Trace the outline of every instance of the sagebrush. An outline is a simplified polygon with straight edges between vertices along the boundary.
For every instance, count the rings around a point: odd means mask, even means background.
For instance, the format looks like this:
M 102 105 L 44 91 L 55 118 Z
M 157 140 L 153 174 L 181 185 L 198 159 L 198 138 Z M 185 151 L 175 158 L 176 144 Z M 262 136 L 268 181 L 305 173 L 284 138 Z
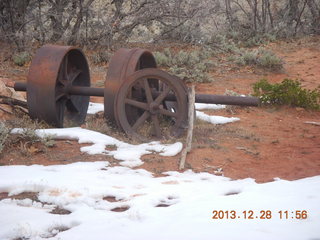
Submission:
M 181 50 L 176 53 L 172 52 L 169 48 L 165 48 L 163 52 L 155 52 L 154 54 L 157 64 L 160 66 L 167 68 L 170 73 L 176 75 L 182 79 L 187 82 L 195 82 L 202 83 L 207 82 L 211 82 L 214 80 L 207 73 L 214 67 L 214 63 L 208 59 L 211 54 L 209 50 L 205 50 L 201 51 L 195 50 L 189 52 Z
M 240 49 L 237 54 L 233 56 L 233 60 L 239 65 L 250 65 L 255 66 L 266 69 L 272 71 L 278 71 L 282 69 L 284 64 L 283 60 L 271 51 L 263 48 L 260 48 L 256 50 L 248 49 Z

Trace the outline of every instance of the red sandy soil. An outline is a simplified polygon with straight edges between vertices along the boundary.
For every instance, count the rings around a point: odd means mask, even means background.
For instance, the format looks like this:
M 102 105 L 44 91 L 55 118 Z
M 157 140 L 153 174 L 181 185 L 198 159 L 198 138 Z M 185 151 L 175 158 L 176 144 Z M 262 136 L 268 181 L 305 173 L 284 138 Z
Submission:
M 240 121 L 224 125 L 213 125 L 197 121 L 195 126 L 192 150 L 187 157 L 186 169 L 191 169 L 196 172 L 205 171 L 236 179 L 251 177 L 258 182 L 268 182 L 277 177 L 290 180 L 313 176 L 320 174 L 320 126 L 306 123 L 304 122 L 320 122 L 320 112 L 311 111 L 300 108 L 282 107 L 257 108 L 251 107 L 228 107 L 224 110 L 214 111 L 206 111 L 207 114 L 231 117 L 240 117 Z M 269 72 L 251 67 L 239 67 L 226 62 L 228 60 L 221 59 L 219 65 L 211 73 L 215 81 L 208 84 L 197 84 L 196 89 L 197 93 L 224 94 L 227 89 L 242 94 L 252 93 L 252 84 L 263 78 L 275 83 L 280 82 L 285 78 L 296 79 L 300 80 L 305 88 L 312 89 L 320 85 L 320 36 L 286 42 L 282 41 L 265 46 L 273 51 L 284 60 L 284 69 L 279 72 Z M 41 150 L 37 151 L 28 151 L 22 154 L 20 150 L 6 149 L 0 157 L 0 165 L 25 164 L 41 164 L 45 165 L 56 164 L 65 164 L 77 161 L 110 161 L 112 166 L 119 164 L 116 160 L 102 155 L 90 156 L 80 152 L 78 143 L 67 141 L 57 141 L 56 147 Z M 143 157 L 145 163 L 140 167 L 151 171 L 158 175 L 166 171 L 178 170 L 180 155 L 175 157 L 162 157 L 158 155 L 148 155 Z M 26 68 L 18 69 L 11 64 L 10 68 L 0 68 L 0 77 L 8 77 L 18 80 L 25 80 Z M 106 66 L 91 66 L 91 73 L 93 83 L 105 79 Z M 104 102 L 102 98 L 92 98 L 91 101 Z

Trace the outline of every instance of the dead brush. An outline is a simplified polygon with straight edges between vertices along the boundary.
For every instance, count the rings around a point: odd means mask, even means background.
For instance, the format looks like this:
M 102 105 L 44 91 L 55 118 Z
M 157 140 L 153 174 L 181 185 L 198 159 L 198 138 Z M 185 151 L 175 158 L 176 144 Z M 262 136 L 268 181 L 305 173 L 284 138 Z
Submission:
M 29 156 L 34 153 L 42 152 L 46 152 L 48 148 L 54 147 L 56 143 L 52 136 L 48 135 L 41 137 L 37 134 L 36 129 L 42 129 L 50 127 L 48 124 L 42 122 L 31 120 L 27 115 L 23 114 L 18 116 L 12 120 L 9 120 L 3 123 L 2 122 L 0 126 L 1 142 L 2 150 L 3 152 L 6 148 L 8 151 L 12 148 L 18 149 L 19 152 L 24 156 Z M 10 134 L 11 130 L 15 128 L 20 128 L 23 130 L 18 134 Z
M 99 132 L 113 137 L 123 141 L 128 141 L 128 137 L 109 121 L 104 118 L 103 114 L 99 113 L 92 115 L 88 115 L 84 124 L 84 127 L 87 129 Z

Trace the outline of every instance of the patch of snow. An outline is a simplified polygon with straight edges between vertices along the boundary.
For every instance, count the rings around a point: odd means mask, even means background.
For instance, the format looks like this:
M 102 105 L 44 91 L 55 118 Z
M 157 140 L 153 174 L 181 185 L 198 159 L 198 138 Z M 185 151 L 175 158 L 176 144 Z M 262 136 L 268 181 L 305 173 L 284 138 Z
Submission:
M 206 109 L 217 110 L 226 108 L 226 105 L 218 104 L 213 104 L 199 103 L 195 103 L 195 109 L 198 110 L 202 110 Z
M 55 139 L 63 139 L 76 140 L 80 143 L 92 144 L 92 145 L 79 148 L 81 151 L 92 155 L 95 154 L 103 154 L 107 155 L 112 156 L 116 159 L 122 161 L 120 164 L 124 166 L 134 167 L 144 164 L 141 160 L 141 156 L 147 154 L 152 154 L 152 152 L 156 152 L 163 156 L 173 156 L 179 153 L 182 149 L 183 145 L 179 142 L 172 144 L 162 144 L 159 142 L 154 142 L 146 143 L 138 145 L 134 145 L 123 142 L 116 139 L 107 135 L 97 132 L 85 129 L 78 127 L 74 128 L 45 129 L 40 129 L 35 131 L 38 136 L 43 137 L 50 136 Z M 17 134 L 21 133 L 25 130 L 21 128 L 16 128 L 11 131 L 12 134 Z M 118 148 L 112 151 L 106 150 L 106 146 L 115 146 Z
M 233 122 L 241 120 L 239 119 L 241 118 L 231 117 L 213 116 L 211 116 L 199 111 L 196 111 L 196 117 L 201 120 L 206 121 L 213 124 L 224 124 Z
M 20 238 L 25 239 L 45 239 L 49 238 L 64 240 L 85 240 L 89 239 L 100 240 L 108 238 L 126 240 L 146 239 L 163 240 L 225 239 L 232 240 L 256 239 L 297 240 L 320 239 L 320 215 L 319 211 L 320 193 L 320 176 L 311 177 L 294 181 L 279 180 L 258 185 L 253 179 L 232 180 L 228 178 L 205 173 L 195 173 L 190 170 L 182 173 L 176 172 L 166 172 L 167 176 L 155 178 L 150 172 L 140 169 L 136 170 L 125 167 L 108 167 L 108 162 L 80 162 L 67 165 L 43 166 L 38 165 L 26 166 L 0 166 L 0 190 L 6 189 L 11 194 L 25 191 L 38 192 L 38 200 L 69 210 L 72 214 L 64 215 L 50 214 L 50 207 L 42 207 L 38 204 L 33 204 L 31 200 L 15 200 L 5 199 L 0 202 L 0 240 Z M 234 219 L 212 219 L 214 210 L 228 211 L 235 210 L 238 217 Z M 295 219 L 295 211 L 307 210 L 307 219 Z M 271 210 L 272 215 L 271 219 L 260 219 L 261 211 Z M 254 219 L 245 219 L 243 212 L 252 210 L 254 214 Z M 290 214 L 287 218 L 280 219 L 279 210 L 286 211 Z M 116 212 L 111 210 L 124 207 L 128 210 L 121 212 Z M 116 201 L 108 201 L 103 197 L 113 196 Z
M 104 110 L 104 104 L 98 103 L 89 102 L 88 111 L 87 109 L 87 114 L 95 114 L 99 112 L 103 112 Z
M 240 120 L 239 118 L 230 118 L 219 116 L 210 116 L 202 112 L 198 111 L 196 111 L 196 117 L 202 120 L 214 124 L 223 124 L 232 122 Z M 227 106 L 219 104 L 216 104 L 215 104 L 195 103 L 195 109 L 198 110 L 202 110 L 206 109 L 211 110 L 216 110 L 223 109 Z M 88 114 L 94 114 L 101 111 L 104 111 L 104 105 L 100 103 L 95 103 L 89 102 Z

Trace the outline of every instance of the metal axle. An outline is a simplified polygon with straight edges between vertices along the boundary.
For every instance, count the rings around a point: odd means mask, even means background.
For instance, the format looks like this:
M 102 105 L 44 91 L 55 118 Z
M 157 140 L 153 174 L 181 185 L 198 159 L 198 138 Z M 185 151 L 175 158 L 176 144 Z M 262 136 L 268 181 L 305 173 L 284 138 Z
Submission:
M 223 95 L 207 94 L 196 94 L 195 98 L 195 102 L 198 103 L 221 104 L 227 105 L 250 106 L 259 106 L 260 102 L 259 98 L 253 97 L 230 96 Z M 89 96 L 93 96 L 104 97 L 104 88 L 97 88 L 81 86 L 71 86 L 68 90 L 68 94 L 73 95 Z M 27 84 L 23 82 L 15 82 L 14 87 L 15 91 L 26 91 L 27 88 Z M 170 93 L 165 99 L 167 101 L 176 101 L 176 97 Z M 158 92 L 153 92 L 153 97 L 155 98 L 161 94 Z
M 104 95 L 104 89 L 102 88 L 96 88 L 81 86 L 70 86 L 68 89 L 68 94 L 72 95 L 87 96 L 98 96 L 103 97 Z M 27 83 L 23 82 L 15 82 L 14 86 L 14 90 L 19 91 L 27 91 Z

